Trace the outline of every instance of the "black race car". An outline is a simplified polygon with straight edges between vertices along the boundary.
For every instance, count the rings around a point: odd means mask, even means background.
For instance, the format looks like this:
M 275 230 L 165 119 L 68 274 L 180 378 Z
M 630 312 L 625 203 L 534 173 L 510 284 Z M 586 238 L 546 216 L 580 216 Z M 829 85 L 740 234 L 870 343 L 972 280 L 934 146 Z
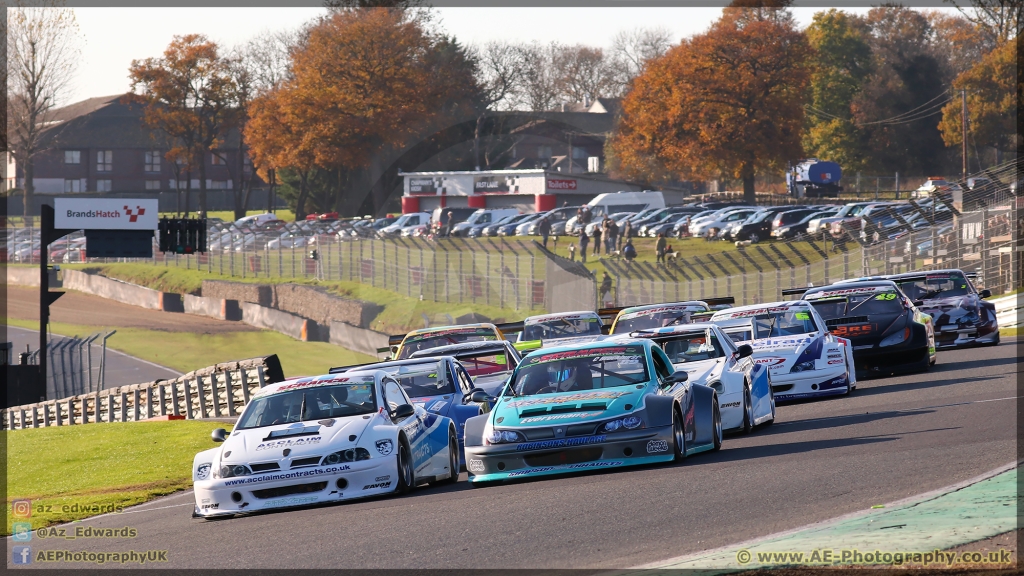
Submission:
M 885 276 L 885 278 L 894 281 L 911 300 L 922 303 L 916 307 L 933 318 L 936 345 L 939 349 L 978 345 L 997 345 L 1000 340 L 995 305 L 984 300 L 992 294 L 987 290 L 977 291 L 970 279 L 970 275 L 958 269 L 947 269 Z
M 813 305 L 825 322 L 830 332 L 837 336 L 849 339 L 852 343 L 854 362 L 859 375 L 926 371 L 937 361 L 932 317 L 916 308 L 913 302 L 891 280 L 864 280 L 808 289 L 801 297 Z

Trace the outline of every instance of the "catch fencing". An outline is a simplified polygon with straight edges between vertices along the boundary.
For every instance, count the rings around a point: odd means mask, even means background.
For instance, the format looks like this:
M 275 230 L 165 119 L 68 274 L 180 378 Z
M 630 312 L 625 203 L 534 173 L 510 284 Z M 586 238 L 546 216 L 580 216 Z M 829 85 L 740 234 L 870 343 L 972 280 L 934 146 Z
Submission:
M 194 371 L 171 380 L 152 382 L 99 390 L 89 393 L 10 408 L 3 412 L 3 429 L 10 430 L 103 422 L 129 422 L 161 417 L 192 419 L 238 416 L 255 392 L 268 383 L 266 359 L 257 358 L 242 361 L 226 363 Z

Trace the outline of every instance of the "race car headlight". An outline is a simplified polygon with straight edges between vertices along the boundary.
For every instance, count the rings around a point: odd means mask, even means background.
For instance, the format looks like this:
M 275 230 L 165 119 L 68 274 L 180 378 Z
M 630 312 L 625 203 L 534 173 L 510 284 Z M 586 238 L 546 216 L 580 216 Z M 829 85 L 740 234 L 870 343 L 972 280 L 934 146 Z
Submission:
M 908 327 L 900 331 L 884 338 L 878 345 L 883 347 L 895 345 L 906 341 L 910 335 L 910 328 Z
M 627 417 L 607 422 L 601 427 L 601 431 L 606 432 L 613 432 L 622 429 L 637 429 L 642 427 L 643 423 L 642 419 L 636 416 L 627 416 Z
M 235 465 L 225 465 L 220 468 L 218 476 L 221 478 L 229 478 L 249 475 L 251 472 L 245 465 L 237 464 Z
M 815 366 L 815 362 L 812 360 L 802 362 L 798 363 L 793 366 L 790 372 L 801 372 L 805 371 L 814 370 Z
M 510 430 L 492 430 L 485 438 L 488 444 L 495 444 L 519 442 L 524 439 L 520 433 Z
M 347 462 L 351 462 L 370 459 L 370 454 L 368 450 L 360 447 L 341 451 L 329 454 L 323 458 L 321 465 L 332 465 Z

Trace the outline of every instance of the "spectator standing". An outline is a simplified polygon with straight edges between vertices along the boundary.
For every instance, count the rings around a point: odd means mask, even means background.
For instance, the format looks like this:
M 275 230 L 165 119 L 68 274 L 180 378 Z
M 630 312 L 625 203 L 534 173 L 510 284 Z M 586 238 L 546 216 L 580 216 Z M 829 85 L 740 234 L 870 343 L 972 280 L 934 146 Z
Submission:
M 600 296 L 600 301 L 607 306 L 609 303 L 610 296 L 613 288 L 612 280 L 608 272 L 605 271 L 599 290 Z
M 580 248 L 581 262 L 586 263 L 587 254 L 586 254 L 588 245 L 590 240 L 587 234 L 585 226 L 580 229 L 579 244 Z
M 443 235 L 446 237 L 450 237 L 454 226 L 453 217 L 453 212 L 448 210 L 446 222 L 443 225 Z
M 618 244 L 617 246 L 619 228 L 617 222 L 609 218 L 608 221 L 608 230 L 606 238 L 606 241 L 608 245 L 608 254 L 614 250 L 618 250 Z
M 632 235 L 632 225 L 630 220 L 626 220 L 625 224 L 623 226 L 622 233 L 622 237 L 624 241 L 628 241 Z
M 594 245 L 593 254 L 596 256 L 600 255 L 601 249 L 602 231 L 600 226 L 594 226 L 593 233 L 592 233 Z
M 664 265 L 665 261 L 665 257 L 667 244 L 665 237 L 663 233 L 659 233 L 657 236 L 656 249 L 656 263 Z
M 548 238 L 550 234 L 551 230 L 551 225 L 548 220 L 547 216 L 543 216 L 537 226 L 537 232 L 541 235 L 544 248 L 547 249 Z

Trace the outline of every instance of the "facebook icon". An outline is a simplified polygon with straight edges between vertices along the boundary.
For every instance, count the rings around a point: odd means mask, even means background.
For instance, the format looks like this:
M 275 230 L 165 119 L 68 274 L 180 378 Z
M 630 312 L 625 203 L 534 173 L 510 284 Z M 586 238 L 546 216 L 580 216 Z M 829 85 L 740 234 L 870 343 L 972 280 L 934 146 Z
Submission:
M 14 564 L 32 564 L 31 548 L 30 546 L 13 546 L 12 559 Z

